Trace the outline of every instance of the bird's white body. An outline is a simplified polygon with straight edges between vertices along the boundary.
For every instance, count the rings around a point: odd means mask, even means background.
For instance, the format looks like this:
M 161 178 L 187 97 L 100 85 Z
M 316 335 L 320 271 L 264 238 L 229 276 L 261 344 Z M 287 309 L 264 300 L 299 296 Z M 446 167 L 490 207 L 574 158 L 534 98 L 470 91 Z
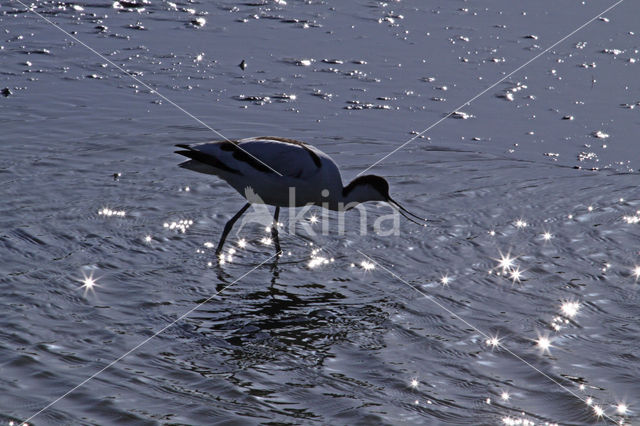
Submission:
M 375 194 L 357 196 L 359 191 L 346 198 L 340 173 L 335 161 L 325 153 L 313 146 L 289 139 L 272 137 L 255 137 L 232 141 L 220 141 L 184 146 L 188 150 L 179 153 L 193 158 L 179 166 L 199 172 L 216 175 L 223 179 L 251 203 L 265 204 L 283 207 L 297 207 L 311 204 L 323 206 L 335 210 L 341 210 L 349 203 L 353 204 L 359 202 L 357 198 L 364 200 L 375 199 Z M 256 194 L 257 198 L 252 198 L 250 194 Z

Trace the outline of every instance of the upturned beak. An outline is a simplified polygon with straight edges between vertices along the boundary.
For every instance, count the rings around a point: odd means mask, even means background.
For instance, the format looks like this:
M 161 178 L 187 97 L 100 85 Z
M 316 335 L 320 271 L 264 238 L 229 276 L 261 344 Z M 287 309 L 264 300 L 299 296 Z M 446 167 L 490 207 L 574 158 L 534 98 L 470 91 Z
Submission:
M 390 205 L 396 209 L 400 214 L 408 220 L 421 226 L 427 227 L 426 226 L 427 219 L 421 217 L 409 211 L 393 199 L 389 197 L 387 201 Z

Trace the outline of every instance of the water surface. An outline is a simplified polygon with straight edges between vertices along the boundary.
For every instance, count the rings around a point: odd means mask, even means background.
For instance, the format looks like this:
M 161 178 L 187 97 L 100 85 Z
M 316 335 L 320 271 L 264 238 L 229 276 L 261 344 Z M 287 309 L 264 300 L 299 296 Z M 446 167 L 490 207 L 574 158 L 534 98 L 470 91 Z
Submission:
M 421 424 L 491 424 L 523 421 L 564 424 L 637 423 L 640 388 L 638 249 L 640 206 L 637 183 L 640 110 L 637 2 L 624 2 L 463 108 L 464 103 L 611 5 L 607 2 L 450 2 L 331 2 L 327 1 L 173 2 L 37 2 L 37 11 L 101 54 L 101 58 L 13 0 L 0 5 L 0 73 L 2 133 L 0 172 L 4 201 L 0 206 L 0 278 L 4 314 L 0 320 L 0 417 L 4 422 L 25 420 L 217 292 L 217 296 L 31 420 L 31 424 L 212 424 L 216 423 Z M 107 58 L 228 138 L 268 135 L 296 138 L 314 144 L 337 160 L 346 182 L 415 135 L 416 139 L 369 171 L 389 178 L 393 196 L 433 222 L 425 230 L 404 221 L 398 236 L 361 235 L 358 216 L 348 217 L 345 234 L 281 236 L 285 254 L 276 265 L 262 227 L 249 225 L 229 238 L 232 260 L 217 268 L 213 248 L 225 223 L 244 202 L 225 182 L 178 168 L 172 145 L 220 138 L 216 134 L 109 63 Z M 391 211 L 383 204 L 368 204 L 371 220 Z M 97 281 L 92 292 L 81 287 L 87 276 Z M 455 110 L 459 111 L 422 135 L 423 130 Z M 516 258 L 507 269 L 498 264 L 506 255 Z M 504 348 L 487 344 L 487 336 L 500 338 Z

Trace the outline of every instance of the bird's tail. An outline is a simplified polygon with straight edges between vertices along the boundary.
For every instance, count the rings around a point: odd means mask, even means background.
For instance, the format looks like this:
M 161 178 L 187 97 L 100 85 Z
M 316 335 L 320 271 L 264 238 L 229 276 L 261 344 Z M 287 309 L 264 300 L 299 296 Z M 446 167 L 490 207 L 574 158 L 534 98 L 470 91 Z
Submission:
M 228 166 L 214 156 L 189 147 L 189 145 L 179 144 L 175 147 L 183 148 L 185 149 L 174 151 L 176 153 L 182 155 L 191 159 L 191 160 L 179 164 L 180 167 L 203 173 L 212 174 L 217 174 L 216 171 L 222 170 L 228 172 L 238 174 L 238 171 Z

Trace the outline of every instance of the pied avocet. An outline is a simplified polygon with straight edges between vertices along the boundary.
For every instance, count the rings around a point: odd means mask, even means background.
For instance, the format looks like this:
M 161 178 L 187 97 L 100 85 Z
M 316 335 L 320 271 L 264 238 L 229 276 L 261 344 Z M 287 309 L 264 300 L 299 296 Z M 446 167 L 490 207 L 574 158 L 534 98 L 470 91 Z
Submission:
M 348 210 L 358 204 L 369 201 L 386 201 L 407 219 L 420 225 L 411 216 L 422 221 L 427 221 L 408 211 L 389 196 L 389 184 L 384 178 L 376 175 L 359 176 L 344 187 L 339 170 L 332 158 L 312 145 L 291 139 L 276 137 L 254 137 L 237 140 L 226 140 L 189 145 L 181 144 L 175 145 L 182 149 L 175 152 L 191 159 L 178 166 L 194 171 L 219 176 L 240 193 L 248 202 L 227 222 L 215 253 L 220 254 L 227 236 L 234 224 L 254 202 L 275 206 L 274 223 L 271 229 L 277 252 L 280 252 L 277 225 L 280 207 L 297 207 L 312 204 L 339 211 Z

